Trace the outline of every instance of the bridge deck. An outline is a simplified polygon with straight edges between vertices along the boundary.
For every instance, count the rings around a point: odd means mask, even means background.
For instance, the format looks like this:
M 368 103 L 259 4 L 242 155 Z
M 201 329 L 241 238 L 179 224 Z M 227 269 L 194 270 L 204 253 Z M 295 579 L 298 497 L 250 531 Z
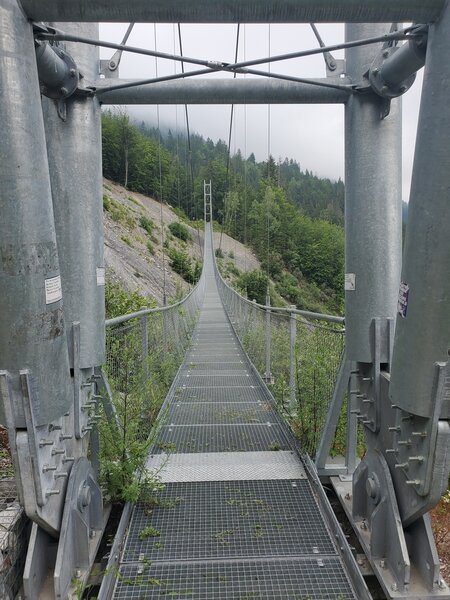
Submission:
M 321 599 L 346 600 L 357 597 L 320 508 L 312 486 L 287 428 L 276 413 L 271 399 L 237 340 L 220 301 L 209 248 L 206 261 L 206 295 L 191 348 L 168 398 L 168 419 L 152 449 L 147 466 L 159 469 L 165 487 L 158 505 L 150 510 L 139 503 L 133 510 L 122 555 L 113 598 L 117 600 L 169 598 L 207 600 L 223 599 L 246 600 L 255 598 L 304 600 Z

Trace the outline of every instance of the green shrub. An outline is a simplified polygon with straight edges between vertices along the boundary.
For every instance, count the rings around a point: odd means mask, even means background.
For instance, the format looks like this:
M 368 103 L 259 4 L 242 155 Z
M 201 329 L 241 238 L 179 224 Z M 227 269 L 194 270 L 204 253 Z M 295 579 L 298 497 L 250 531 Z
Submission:
M 189 231 L 185 225 L 179 222 L 174 222 L 170 223 L 168 227 L 173 235 L 181 240 L 186 242 L 192 239 L 192 237 Z
M 108 198 L 109 202 L 108 209 L 107 209 L 110 214 L 112 219 L 116 222 L 124 226 L 130 230 L 133 230 L 135 226 L 135 220 L 133 215 L 131 211 L 118 202 L 111 198 Z
M 215 256 L 218 258 L 224 258 L 224 254 L 221 248 L 217 248 L 215 251 Z
M 239 278 L 238 285 L 246 294 L 250 300 L 256 300 L 257 303 L 264 305 L 266 301 L 266 296 L 268 284 L 268 278 L 262 271 L 258 270 L 253 271 L 241 274 Z
M 106 194 L 103 194 L 103 207 L 105 211 L 109 212 L 111 208 L 111 201 L 110 197 Z
M 105 304 L 106 318 L 108 319 L 134 312 L 136 312 L 145 307 L 155 307 L 156 303 L 154 299 L 143 296 L 137 289 L 131 292 L 125 289 L 121 283 L 107 280 L 105 287 Z
M 186 252 L 178 250 L 172 247 L 168 250 L 168 255 L 171 261 L 170 267 L 188 282 L 191 283 L 196 283 L 201 273 L 201 265 L 196 261 L 193 266 L 192 261 Z
M 149 218 L 145 216 L 141 216 L 139 222 L 140 226 L 151 236 L 155 227 L 155 224 L 152 219 Z
M 132 241 L 129 237 L 125 236 L 121 236 L 122 241 L 126 243 L 128 246 L 133 247 L 133 245 Z
M 230 262 L 226 264 L 226 271 L 231 275 L 233 275 L 237 277 L 241 275 L 241 271 L 236 267 L 234 263 Z

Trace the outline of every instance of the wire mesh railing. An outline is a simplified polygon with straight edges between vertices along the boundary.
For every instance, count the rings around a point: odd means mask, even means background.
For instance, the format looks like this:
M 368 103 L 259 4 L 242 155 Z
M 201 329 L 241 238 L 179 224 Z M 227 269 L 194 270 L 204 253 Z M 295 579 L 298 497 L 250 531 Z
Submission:
M 281 410 L 288 419 L 304 450 L 312 456 L 316 455 L 324 427 L 345 345 L 344 318 L 298 310 L 293 307 L 279 308 L 258 304 L 243 297 L 225 282 L 216 267 L 216 278 L 220 294 L 228 314 L 246 352 L 265 382 L 270 385 L 271 391 Z M 333 448 L 334 453 L 343 453 L 345 449 L 345 422 L 338 425 Z
M 14 600 L 22 584 L 22 577 L 25 561 L 28 539 L 29 523 L 22 508 L 19 503 L 12 462 L 7 451 L 3 449 L 0 453 L 0 599 L 5 600 Z
M 170 306 L 142 310 L 138 312 L 106 320 L 106 360 L 105 369 L 112 391 L 122 399 L 139 396 L 142 421 L 140 425 L 141 436 L 145 437 L 152 425 L 160 404 L 184 358 L 197 320 L 205 289 L 205 278 L 203 273 L 196 286 L 184 299 Z
M 110 390 L 108 397 L 109 409 L 103 408 L 99 424 L 100 441 L 99 450 L 100 481 L 107 496 L 114 501 L 136 501 L 139 496 L 139 482 L 150 447 L 160 425 L 164 420 L 163 404 L 178 369 L 182 363 L 198 317 L 205 291 L 205 276 L 203 272 L 197 284 L 184 299 L 170 306 L 145 310 L 106 320 L 106 363 L 104 369 L 106 373 Z

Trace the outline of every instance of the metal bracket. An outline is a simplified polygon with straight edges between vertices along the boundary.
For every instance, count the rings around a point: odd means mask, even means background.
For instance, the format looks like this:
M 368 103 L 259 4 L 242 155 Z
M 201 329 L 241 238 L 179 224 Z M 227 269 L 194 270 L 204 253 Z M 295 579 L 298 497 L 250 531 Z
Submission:
M 381 53 L 377 55 L 373 62 L 369 71 L 368 76 L 371 86 L 375 93 L 384 98 L 395 98 L 405 93 L 413 84 L 416 77 L 415 73 L 408 77 L 398 85 L 388 85 L 382 75 L 382 68 L 384 63 L 394 54 L 399 51 L 399 46 L 392 46 L 383 49 Z
M 372 359 L 371 363 L 358 363 L 359 372 L 357 386 L 355 393 L 358 408 L 354 411 L 357 417 L 367 429 L 376 434 L 380 428 L 381 399 L 380 390 L 381 364 L 389 364 L 392 351 L 392 345 L 394 337 L 394 323 L 393 319 L 374 318 L 372 322 L 371 332 L 372 352 Z
M 402 527 L 392 482 L 386 462 L 381 453 L 369 453 L 360 464 L 355 475 L 354 495 L 351 482 L 345 482 L 337 477 L 331 477 L 331 482 L 347 515 L 353 526 L 365 553 L 387 597 L 392 599 L 419 600 L 450 599 L 450 590 L 439 575 L 439 561 L 432 534 L 428 515 L 422 517 L 409 528 L 404 531 Z
M 24 589 L 27 600 L 41 600 L 60 599 L 72 597 L 86 581 L 101 538 L 99 532 L 103 531 L 109 512 L 103 510 L 103 506 L 101 490 L 95 480 L 95 474 L 87 458 L 79 458 L 73 465 L 68 484 L 59 542 L 53 539 L 35 523 L 33 526 L 24 574 Z
M 56 535 L 60 527 L 64 494 L 68 476 L 73 461 L 68 455 L 67 441 L 73 435 L 64 435 L 65 417 L 48 425 L 36 426 L 37 392 L 30 371 L 20 371 L 22 398 L 26 424 L 26 429 L 17 429 L 13 420 L 13 400 L 8 383 L 8 376 L 5 372 L 1 374 L 2 384 L 2 393 L 6 402 L 10 436 L 14 438 L 13 445 L 21 499 L 27 515 L 53 535 Z
M 446 419 L 439 420 L 448 390 L 449 373 L 450 363 L 437 363 L 435 381 L 432 394 L 434 410 L 433 414 L 429 419 L 410 414 L 395 407 L 395 421 L 387 429 L 386 437 L 390 446 L 388 458 L 404 525 L 410 524 L 436 504 L 447 486 L 450 458 L 450 426 Z
M 73 322 L 72 327 L 74 378 L 74 431 L 77 439 L 82 439 L 92 428 L 95 423 L 93 419 L 95 415 L 97 404 L 97 398 L 94 392 L 94 381 L 92 378 L 92 369 L 85 370 L 81 370 L 80 365 L 80 346 L 81 342 L 80 337 L 80 322 Z
M 324 52 L 323 55 L 326 67 L 326 73 L 327 77 L 331 77 L 335 78 L 341 75 L 345 74 L 346 63 L 344 59 L 335 59 L 333 55 L 329 52 Z M 325 45 L 315 24 L 313 23 L 309 23 L 319 44 L 322 49 Z
M 380 103 L 380 120 L 383 120 L 389 116 L 391 108 L 391 99 L 389 98 L 381 98 Z
M 67 105 L 65 100 L 63 99 L 58 99 L 60 100 L 56 100 L 57 108 L 57 112 L 60 119 L 64 122 L 66 122 L 67 118 Z
M 47 42 L 36 42 L 36 57 L 41 93 L 47 97 L 56 100 L 65 99 L 73 95 L 77 90 L 80 78 L 80 74 L 74 60 L 61 46 L 55 45 L 51 45 Z
M 122 55 L 123 50 L 118 49 L 114 54 L 109 60 L 100 60 L 100 74 L 105 78 L 111 79 L 112 78 L 118 78 L 119 72 L 118 70 Z M 125 45 L 127 42 L 132 30 L 134 26 L 134 23 L 130 23 L 125 34 L 123 39 L 120 45 Z
M 316 457 L 315 464 L 320 477 L 327 475 L 327 467 L 326 462 L 328 458 L 338 422 L 347 388 L 351 372 L 351 362 L 347 358 L 345 350 L 341 362 L 337 378 L 327 416 Z M 337 465 L 329 465 L 332 470 Z

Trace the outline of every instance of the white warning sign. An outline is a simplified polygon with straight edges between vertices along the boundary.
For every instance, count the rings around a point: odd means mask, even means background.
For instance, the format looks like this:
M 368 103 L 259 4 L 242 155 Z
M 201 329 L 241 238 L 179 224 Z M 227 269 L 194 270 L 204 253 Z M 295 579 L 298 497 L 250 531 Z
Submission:
M 347 291 L 354 291 L 356 288 L 356 277 L 355 273 L 346 273 L 345 276 L 345 282 L 344 289 Z
M 105 284 L 105 268 L 97 268 L 96 270 L 96 274 L 97 286 L 104 286 Z
M 51 278 L 45 280 L 45 292 L 46 304 L 54 303 L 61 300 L 62 296 L 61 278 L 58 274 L 58 276 Z

